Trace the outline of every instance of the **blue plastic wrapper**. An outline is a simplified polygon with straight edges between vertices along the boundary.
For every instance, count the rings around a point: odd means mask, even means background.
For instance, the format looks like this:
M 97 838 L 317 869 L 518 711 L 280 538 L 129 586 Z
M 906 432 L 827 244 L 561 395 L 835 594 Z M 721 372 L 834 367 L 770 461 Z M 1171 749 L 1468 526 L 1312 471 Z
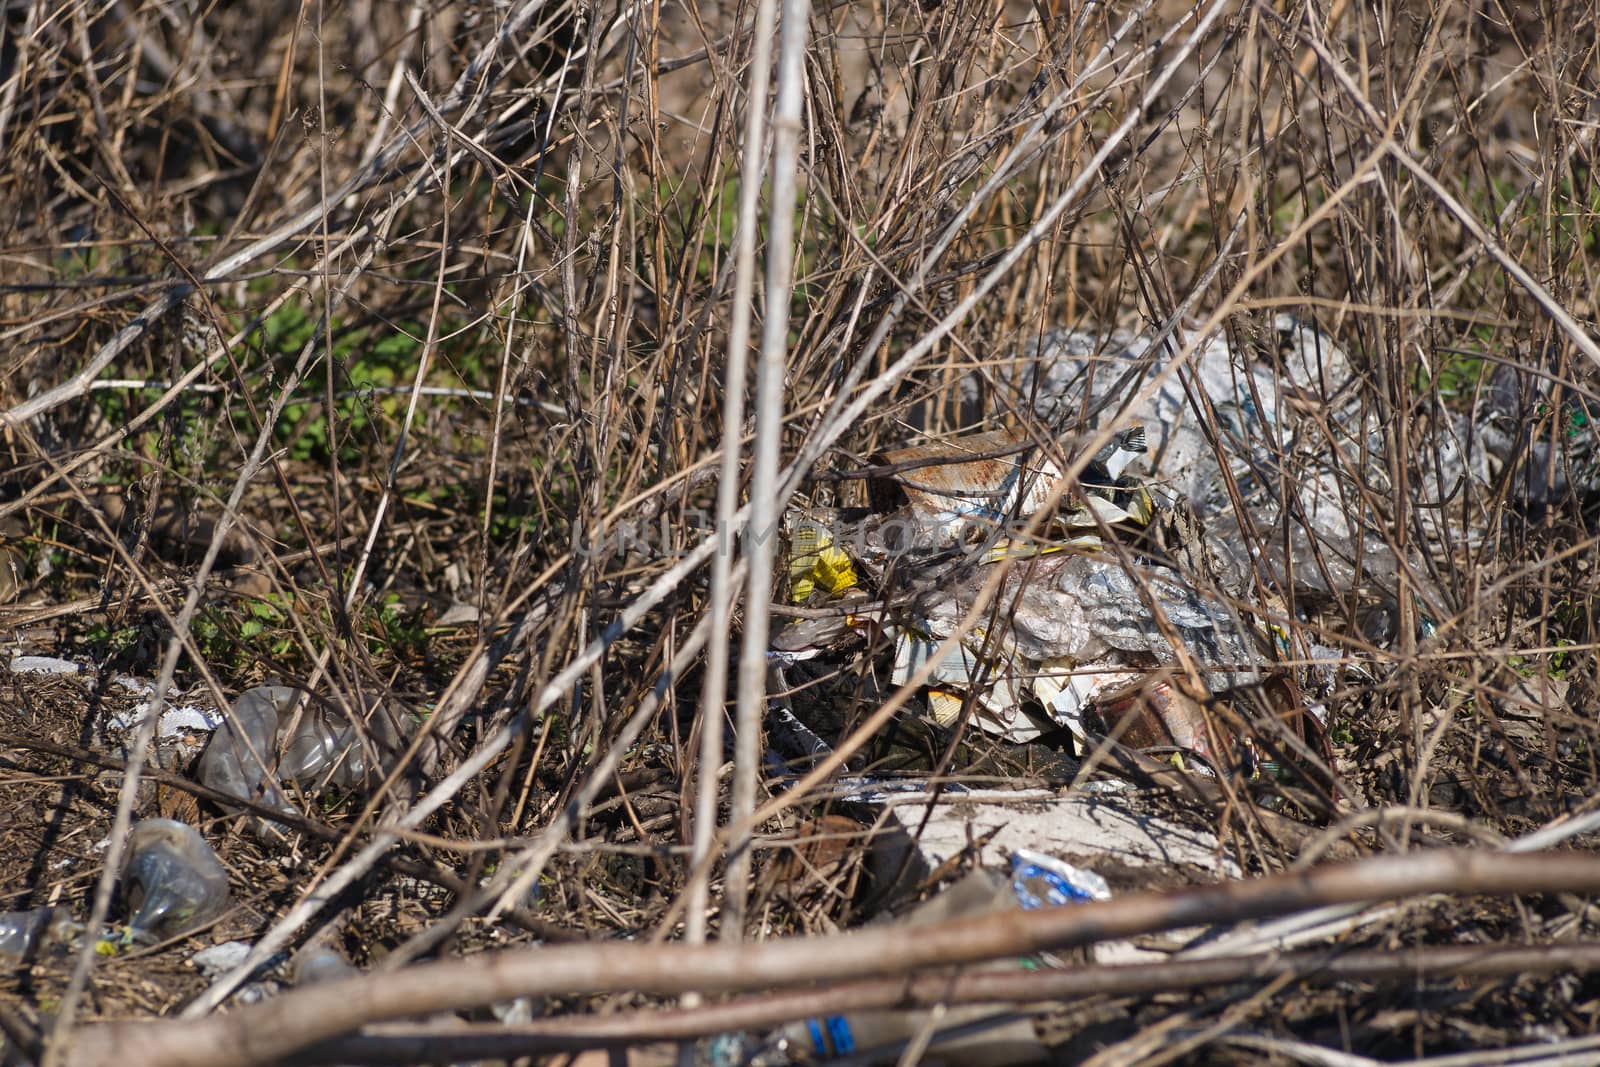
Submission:
M 1013 851 L 1011 862 L 1011 882 L 1013 890 L 1022 907 L 1029 910 L 1110 899 L 1110 890 L 1104 879 L 1096 873 L 1078 868 L 1050 856 L 1024 849 Z
M 855 1038 L 847 1018 L 840 1016 L 830 1016 L 825 1018 L 808 1020 L 807 1024 L 815 1052 L 819 1055 L 833 1057 L 847 1055 L 855 1051 Z
M 1103 877 L 1041 853 L 1020 849 L 1012 852 L 1010 885 L 996 873 L 986 870 L 976 871 L 912 913 L 909 922 L 945 921 L 963 915 L 975 916 L 1019 906 L 1027 910 L 1110 899 L 1110 890 Z M 782 1043 L 806 1060 L 830 1060 L 853 1055 L 858 1049 L 876 1047 L 910 1037 L 920 1029 L 927 1017 L 924 1013 L 891 1010 L 812 1017 L 781 1029 Z M 1040 965 L 1036 959 L 1018 960 L 1020 965 L 1030 968 Z M 950 904 L 945 910 L 932 910 L 933 904 Z

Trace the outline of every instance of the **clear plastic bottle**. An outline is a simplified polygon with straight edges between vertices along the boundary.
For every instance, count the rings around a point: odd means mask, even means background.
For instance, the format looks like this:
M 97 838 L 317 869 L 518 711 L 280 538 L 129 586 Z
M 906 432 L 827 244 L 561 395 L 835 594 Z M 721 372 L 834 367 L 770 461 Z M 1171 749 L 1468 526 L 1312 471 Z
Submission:
M 0 960 L 24 960 L 29 958 L 49 940 L 69 942 L 79 928 L 70 919 L 70 914 L 63 908 L 41 907 L 34 909 L 0 913 Z
M 382 771 L 382 758 L 401 747 L 396 715 L 385 704 L 373 702 L 364 733 L 321 707 L 310 705 L 293 715 L 302 692 L 286 686 L 259 686 L 243 693 L 202 757 L 199 770 L 200 782 L 221 792 L 291 813 L 295 810 L 277 783 L 282 781 L 314 790 L 329 786 L 345 789 L 357 788 Z
M 185 933 L 211 921 L 225 911 L 230 893 L 227 872 L 211 847 L 194 827 L 174 820 L 154 819 L 139 822 L 132 830 L 127 858 L 122 871 L 122 892 L 131 916 L 128 923 L 133 939 L 152 943 Z
M 320 708 L 307 708 L 287 738 L 283 739 L 284 750 L 277 772 L 281 780 L 310 788 L 328 785 L 343 789 L 356 789 L 383 775 L 385 758 L 398 750 L 400 736 L 393 712 L 384 703 L 373 701 L 365 720 L 365 735 L 352 724 L 341 720 L 336 713 Z
M 271 771 L 276 761 L 276 744 L 281 716 L 291 713 L 300 694 L 298 690 L 282 686 L 262 686 L 248 690 L 235 702 L 231 713 L 217 730 L 200 761 L 199 776 L 201 783 L 222 793 L 292 813 L 294 808 L 279 788 Z

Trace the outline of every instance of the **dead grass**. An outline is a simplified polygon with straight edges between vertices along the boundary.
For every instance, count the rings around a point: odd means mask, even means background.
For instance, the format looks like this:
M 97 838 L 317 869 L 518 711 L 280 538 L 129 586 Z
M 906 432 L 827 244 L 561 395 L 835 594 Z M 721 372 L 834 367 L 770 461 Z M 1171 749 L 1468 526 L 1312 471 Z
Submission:
M 512 924 L 483 917 L 494 894 L 458 897 L 380 863 L 322 912 L 356 962 L 525 940 L 538 921 L 590 937 L 673 935 L 681 918 L 697 759 L 698 655 L 669 673 L 708 610 L 709 568 L 658 583 L 702 538 L 715 506 L 752 9 L 745 5 L 319 1 L 281 5 L 25 1 L 0 7 L 0 595 L 7 646 L 100 665 L 99 683 L 10 681 L 0 743 L 0 847 L 21 860 L 0 882 L 0 910 L 60 902 L 88 915 L 121 776 L 29 745 L 102 746 L 108 677 L 123 671 L 223 697 L 275 676 L 348 701 L 387 694 L 435 729 L 385 793 L 307 813 L 334 832 L 273 853 L 200 804 L 243 906 L 207 936 L 260 938 L 308 887 L 475 753 L 484 761 L 393 853 L 497 893 L 531 842 L 547 867 Z M 935 3 L 819 5 L 810 12 L 792 298 L 775 309 L 757 287 L 754 320 L 788 319 L 783 462 L 827 437 L 838 410 L 874 386 L 884 390 L 799 477 L 796 503 L 858 505 L 857 483 L 826 478 L 918 433 L 1001 423 L 1062 437 L 981 383 L 1047 331 L 1216 321 L 1237 344 L 1266 344 L 1280 310 L 1317 323 L 1360 361 L 1360 419 L 1378 429 L 1374 450 L 1349 461 L 1361 527 L 1418 564 L 1445 607 L 1432 640 L 1403 628 L 1391 649 L 1349 639 L 1364 600 L 1270 606 L 1295 632 L 1350 651 L 1370 668 L 1327 698 L 1341 768 L 1364 804 L 1440 808 L 1509 838 L 1595 805 L 1597 504 L 1592 485 L 1560 491 L 1524 452 L 1442 503 L 1425 493 L 1429 434 L 1444 418 L 1485 408 L 1497 368 L 1522 368 L 1543 384 L 1517 426 L 1530 440 L 1578 450 L 1596 434 L 1595 296 L 1600 280 L 1595 18 L 1591 5 L 1240 3 Z M 1418 987 L 1398 1010 L 1381 987 L 1346 983 L 1336 996 L 1292 986 L 1236 1010 L 1236 1025 L 1387 1058 L 1590 1032 L 1595 990 L 1576 979 L 1542 1002 L 1522 982 L 1488 979 L 1473 989 Z M 752 931 L 818 931 L 858 918 L 866 882 L 839 856 L 777 848 L 759 861 Z M 1031 753 L 902 724 L 877 739 L 862 766 L 1050 779 Z M 1416 912 L 1370 944 L 1555 937 L 1567 907 L 1545 900 L 1506 910 Z M 159 954 L 96 967 L 81 1018 L 168 1012 L 201 990 Z M 842 738 L 893 690 L 871 656 L 815 689 Z M 1127 1039 L 1184 1009 L 1203 1027 L 1238 1000 L 1185 995 L 1123 1003 Z M 71 960 L 4 979 L 25 1016 L 55 1010 Z M 804 803 L 761 829 L 791 840 L 832 815 Z M 1529 680 L 1556 679 L 1564 691 L 1534 716 L 1507 701 Z M 1406 828 L 1350 838 L 1363 851 L 1456 837 Z M 1255 870 L 1281 864 L 1244 834 L 1235 850 Z M 607 629 L 656 584 L 648 610 L 614 637 Z M 593 805 L 569 827 L 556 818 L 580 794 Z M 831 873 L 794 887 L 794 864 Z

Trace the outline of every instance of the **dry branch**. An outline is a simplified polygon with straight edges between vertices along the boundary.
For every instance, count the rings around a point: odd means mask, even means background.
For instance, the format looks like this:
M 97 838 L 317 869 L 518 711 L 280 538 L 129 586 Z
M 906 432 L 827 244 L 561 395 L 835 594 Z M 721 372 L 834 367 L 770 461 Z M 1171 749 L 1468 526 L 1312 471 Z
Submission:
M 759 1030 L 806 1017 L 867 1011 L 929 1009 L 938 1005 L 997 1004 L 1043 1005 L 1248 983 L 1263 983 L 1286 977 L 1312 985 L 1351 981 L 1401 983 L 1455 979 L 1591 973 L 1600 969 L 1600 942 L 1542 946 L 1458 946 L 1391 951 L 1327 951 L 1021 971 L 952 973 L 838 983 L 820 988 L 735 999 L 702 1008 L 548 1019 L 521 1025 L 455 1024 L 391 1024 L 369 1027 L 361 1036 L 333 1040 L 291 1057 L 288 1063 L 414 1063 L 686 1040 L 744 1030 Z
M 1505 894 L 1600 891 L 1600 860 L 1573 854 L 1543 854 L 1513 865 L 1493 853 L 1442 851 L 1394 857 L 1169 893 L 1140 893 L 1101 903 L 948 922 L 920 928 L 915 939 L 890 926 L 823 938 L 712 946 L 616 944 L 546 948 L 492 953 L 299 991 L 228 1014 L 176 1023 L 112 1023 L 83 1028 L 73 1035 L 64 1062 L 76 1067 L 252 1067 L 268 1064 L 367 1024 L 438 1011 L 462 1010 L 513 997 L 628 991 L 666 995 L 776 988 L 830 979 L 910 973 L 918 968 L 976 963 L 1198 924 L 1225 923 L 1290 913 L 1311 907 L 1435 892 Z

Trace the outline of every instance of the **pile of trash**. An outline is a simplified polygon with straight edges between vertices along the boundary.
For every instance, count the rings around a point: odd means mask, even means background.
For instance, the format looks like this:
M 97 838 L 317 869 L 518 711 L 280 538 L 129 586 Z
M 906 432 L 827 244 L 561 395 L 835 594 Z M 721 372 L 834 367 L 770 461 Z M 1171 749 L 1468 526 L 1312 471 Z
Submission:
M 1587 516 L 1600 506 L 1600 440 L 1581 396 L 1508 364 L 1489 373 L 1469 404 L 1407 420 L 1406 460 L 1376 404 L 1364 365 L 1314 326 L 1280 315 L 1268 344 L 1251 349 L 1226 338 L 1060 332 L 964 383 L 964 409 L 1029 413 L 1030 428 L 974 431 L 882 451 L 840 480 L 867 483 L 857 507 L 800 507 L 788 516 L 787 622 L 771 638 L 771 768 L 814 765 L 836 737 L 813 687 L 835 673 L 917 685 L 923 721 L 953 739 L 971 728 L 1005 745 L 1052 741 L 1084 759 L 1119 750 L 1144 771 L 1156 766 L 1219 795 L 1215 780 L 1290 782 L 1325 803 L 1297 809 L 1325 821 L 1358 798 L 1340 786 L 1323 701 L 1339 686 L 1381 678 L 1383 649 L 1400 644 L 1403 618 L 1421 648 L 1457 613 L 1433 566 L 1452 549 L 1496 536 L 1487 500 L 1507 501 L 1525 516 L 1560 502 Z M 1211 831 L 1211 819 L 1187 820 L 1147 804 L 1131 782 L 1079 781 L 1067 792 L 865 775 L 845 767 L 827 795 L 876 829 L 872 863 L 914 887 L 964 864 L 994 867 L 1036 848 L 1045 865 L 1118 871 L 1132 883 L 1240 877 L 1238 858 Z M 857 1022 L 820 1019 L 779 1031 L 777 1062 L 848 1054 L 860 1047 Z M 866 1021 L 877 1044 L 914 1034 L 923 1020 L 907 1012 Z M 945 1046 L 948 1062 L 1015 1062 L 1013 1056 Z M 1397 520 L 1398 479 L 1414 507 Z M 1038 1054 L 1024 1031 L 1018 1059 Z
M 1255 359 L 1217 336 L 1176 364 L 1177 342 L 1157 346 L 1141 336 L 1049 336 L 1030 356 L 990 372 L 981 384 L 1004 410 L 1030 409 L 1044 426 L 1074 426 L 1076 441 L 1107 441 L 1093 456 L 1077 455 L 1066 434 L 990 431 L 888 451 L 872 458 L 867 508 L 802 510 L 789 517 L 791 600 L 806 615 L 775 632 L 770 659 L 780 672 L 820 657 L 837 662 L 872 641 L 892 648 L 892 683 L 922 682 L 929 718 L 945 727 L 967 722 L 1009 742 L 1027 742 L 1065 729 L 1083 749 L 1105 735 L 1211 774 L 1295 763 L 1331 783 L 1321 703 L 1342 671 L 1365 669 L 1344 652 L 1314 641 L 1301 623 L 1326 604 L 1358 604 L 1360 618 L 1385 620 L 1390 633 L 1356 636 L 1390 642 L 1402 583 L 1413 596 L 1423 636 L 1450 611 L 1420 552 L 1397 553 L 1370 504 L 1384 488 L 1378 427 L 1364 406 L 1356 364 L 1324 334 L 1285 316 L 1272 359 Z M 1247 713 L 1218 714 L 1220 706 L 1267 708 L 1276 728 Z
M 379 783 L 405 745 L 407 720 L 390 704 L 370 700 L 363 716 L 349 718 L 292 687 L 267 685 L 248 690 L 221 712 L 199 702 L 177 701 L 164 706 L 154 727 L 149 764 L 170 774 L 188 774 L 220 796 L 292 817 L 302 813 L 293 796 L 315 797 L 325 802 L 335 795 L 360 795 Z M 184 818 L 148 817 L 133 823 L 120 868 L 111 927 L 91 932 L 63 906 L 0 913 L 0 963 L 9 966 L 69 950 L 91 935 L 102 956 L 180 938 L 208 927 L 227 913 L 231 901 L 228 871 L 202 832 Z M 143 680 L 117 674 L 109 683 L 139 703 L 123 714 L 109 716 L 98 731 L 100 748 L 126 758 L 136 733 L 152 714 L 153 685 Z M 42 656 L 15 656 L 8 665 L 13 674 L 89 679 L 94 676 L 70 661 Z M 270 842 L 281 835 L 274 820 L 246 813 L 245 824 L 259 837 Z M 210 956 L 227 947 L 218 945 L 194 957 L 203 970 Z
M 1078 758 L 1116 746 L 1198 777 L 1290 782 L 1321 798 L 1324 818 L 1352 799 L 1337 775 L 1323 702 L 1338 686 L 1374 682 L 1384 671 L 1378 651 L 1400 643 L 1403 617 L 1420 649 L 1457 609 L 1435 578 L 1435 561 L 1496 535 L 1486 500 L 1508 501 L 1524 516 L 1560 502 L 1587 516 L 1600 506 L 1600 441 L 1580 391 L 1551 389 L 1551 377 L 1507 363 L 1488 373 L 1468 404 L 1407 420 L 1406 460 L 1373 398 L 1374 386 L 1362 363 L 1318 329 L 1287 315 L 1277 318 L 1268 344 L 1248 346 L 1226 338 L 1060 332 L 963 383 L 964 409 L 1030 413 L 1029 429 L 985 430 L 884 451 L 841 480 L 867 482 L 864 507 L 796 509 L 788 518 L 790 621 L 774 633 L 769 656 L 776 691 L 789 692 L 871 656 L 896 687 L 917 682 L 925 720 L 939 729 L 975 728 L 1004 743 L 1068 742 Z M 1194 856 L 1189 831 L 1099 798 L 1092 813 L 1055 802 L 1053 816 L 1109 854 L 1139 855 L 1102 833 L 1108 817 Z M 773 701 L 774 760 L 814 761 L 828 750 L 828 732 L 800 699 Z M 839 796 L 884 812 L 909 784 L 843 779 Z M 923 829 L 938 824 L 943 787 L 924 792 Z M 1030 821 L 1017 808 L 993 823 Z M 1395 507 L 1402 479 L 1410 508 Z M 930 869 L 946 858 L 922 849 Z
M 1405 598 L 1420 641 L 1455 613 L 1430 564 L 1452 545 L 1493 535 L 1485 524 L 1463 529 L 1450 500 L 1479 501 L 1508 468 L 1521 472 L 1509 491 L 1526 510 L 1562 497 L 1587 510 L 1600 501 L 1600 442 L 1581 397 L 1569 390 L 1555 396 L 1539 375 L 1507 365 L 1495 370 L 1468 409 L 1417 421 L 1410 448 L 1429 459 L 1401 470 L 1359 362 L 1318 329 L 1286 315 L 1276 319 L 1274 343 L 1258 353 L 1218 335 L 1198 340 L 1186 358 L 1180 336 L 1049 334 L 1023 356 L 966 381 L 964 400 L 987 409 L 1032 412 L 1035 429 L 979 432 L 884 452 L 848 477 L 869 483 L 866 508 L 800 510 L 789 517 L 791 599 L 806 615 L 775 632 L 770 657 L 780 670 L 815 657 L 849 655 L 848 638 L 874 637 L 893 646 L 893 683 L 921 679 L 931 720 L 948 727 L 965 720 L 1009 742 L 1026 742 L 1064 727 L 1081 742 L 1117 726 L 1133 744 L 1200 756 L 1201 766 L 1252 764 L 1236 721 L 1221 739 L 1207 703 L 1271 681 L 1291 687 L 1303 716 L 1277 702 L 1311 750 L 1323 750 L 1320 700 L 1343 673 L 1372 671 L 1359 652 L 1396 643 Z M 1396 530 L 1396 475 L 1414 488 L 1416 529 Z M 1090 458 L 1074 450 L 1090 439 L 1107 442 Z M 1346 635 L 1337 649 L 1317 640 Z

